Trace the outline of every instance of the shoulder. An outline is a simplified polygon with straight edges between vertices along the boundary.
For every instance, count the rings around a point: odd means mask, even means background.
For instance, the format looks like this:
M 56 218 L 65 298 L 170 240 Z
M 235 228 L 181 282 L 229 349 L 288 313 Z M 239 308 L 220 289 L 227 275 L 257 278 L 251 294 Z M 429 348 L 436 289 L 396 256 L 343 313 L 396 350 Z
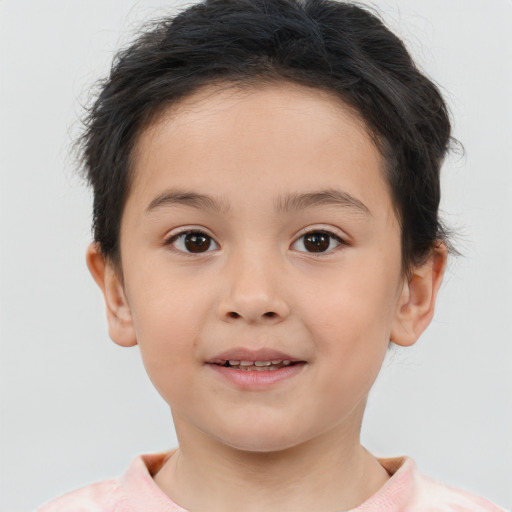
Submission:
M 450 486 L 420 472 L 414 460 L 409 457 L 404 456 L 394 458 L 378 459 L 382 466 L 387 470 L 391 477 L 386 484 L 376 496 L 356 512 L 369 512 L 377 509 L 381 511 L 390 512 L 402 511 L 411 512 L 508 512 L 482 497 L 478 496 L 467 491 Z
M 505 512 L 505 510 L 486 499 L 462 489 L 456 488 L 438 481 L 428 476 L 417 473 L 415 477 L 416 482 L 414 496 L 411 504 L 414 511 L 421 512 Z
M 117 480 L 113 479 L 95 483 L 79 489 L 69 492 L 37 509 L 36 512 L 132 512 L 128 505 L 124 503 L 123 493 Z
M 164 502 L 166 510 L 182 512 L 184 511 L 171 501 L 155 484 L 152 477 L 174 451 L 142 455 L 134 458 L 125 472 L 121 477 L 95 483 L 70 492 L 40 507 L 36 512 L 127 512 L 159 510 Z

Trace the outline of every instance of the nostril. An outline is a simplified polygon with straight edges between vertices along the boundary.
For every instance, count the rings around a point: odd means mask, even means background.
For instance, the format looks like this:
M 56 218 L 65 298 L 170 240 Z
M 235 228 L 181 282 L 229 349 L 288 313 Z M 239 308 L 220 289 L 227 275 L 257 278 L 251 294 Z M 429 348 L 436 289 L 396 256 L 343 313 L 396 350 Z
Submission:
M 242 316 L 238 313 L 233 311 L 229 312 L 228 312 L 227 316 L 230 318 L 235 319 L 239 318 Z M 263 317 L 272 318 L 276 317 L 278 315 L 274 312 L 270 311 L 271 312 L 267 312 L 262 315 Z

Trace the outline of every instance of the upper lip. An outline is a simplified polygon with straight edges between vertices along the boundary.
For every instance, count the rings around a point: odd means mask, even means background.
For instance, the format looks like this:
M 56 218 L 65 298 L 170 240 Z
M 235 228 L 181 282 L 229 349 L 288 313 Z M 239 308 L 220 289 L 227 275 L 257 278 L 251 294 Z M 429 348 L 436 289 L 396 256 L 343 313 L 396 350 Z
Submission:
M 237 347 L 235 348 L 229 349 L 215 356 L 206 362 L 211 363 L 222 364 L 228 361 L 283 361 L 287 360 L 293 362 L 303 361 L 291 355 L 271 348 L 249 349 L 241 347 Z

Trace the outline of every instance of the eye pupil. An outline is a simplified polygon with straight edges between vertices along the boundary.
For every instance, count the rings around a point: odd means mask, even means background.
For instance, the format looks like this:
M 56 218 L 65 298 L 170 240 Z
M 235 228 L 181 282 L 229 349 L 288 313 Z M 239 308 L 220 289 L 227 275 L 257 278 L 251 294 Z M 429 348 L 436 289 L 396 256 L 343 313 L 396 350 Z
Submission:
M 310 233 L 304 237 L 304 245 L 308 251 L 313 252 L 323 252 L 329 248 L 330 242 L 330 238 L 328 235 L 321 233 Z
M 211 244 L 211 238 L 202 234 L 198 233 L 190 233 L 185 236 L 184 244 L 187 250 L 193 253 L 197 253 L 204 252 L 208 250 Z

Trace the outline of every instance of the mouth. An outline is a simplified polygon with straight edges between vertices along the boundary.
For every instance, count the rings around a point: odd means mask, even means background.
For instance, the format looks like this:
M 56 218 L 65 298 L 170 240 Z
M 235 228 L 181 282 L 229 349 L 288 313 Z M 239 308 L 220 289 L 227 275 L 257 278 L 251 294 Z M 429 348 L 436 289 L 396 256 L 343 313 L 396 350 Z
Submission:
M 209 367 L 229 385 L 244 391 L 262 391 L 271 389 L 283 382 L 301 375 L 306 365 L 307 361 L 270 348 L 249 349 L 245 346 L 226 350 L 206 362 Z
M 270 348 L 249 349 L 245 347 L 229 349 L 206 362 L 220 369 L 226 369 L 235 371 L 250 372 L 273 372 L 285 369 L 291 369 L 291 367 L 306 364 L 306 361 L 298 358 L 286 353 Z
M 256 371 L 260 372 L 265 371 L 274 371 L 279 369 L 296 365 L 302 363 L 299 361 L 294 361 L 286 359 L 282 360 L 278 359 L 262 361 L 236 360 L 227 360 L 212 363 L 222 367 L 240 371 Z

